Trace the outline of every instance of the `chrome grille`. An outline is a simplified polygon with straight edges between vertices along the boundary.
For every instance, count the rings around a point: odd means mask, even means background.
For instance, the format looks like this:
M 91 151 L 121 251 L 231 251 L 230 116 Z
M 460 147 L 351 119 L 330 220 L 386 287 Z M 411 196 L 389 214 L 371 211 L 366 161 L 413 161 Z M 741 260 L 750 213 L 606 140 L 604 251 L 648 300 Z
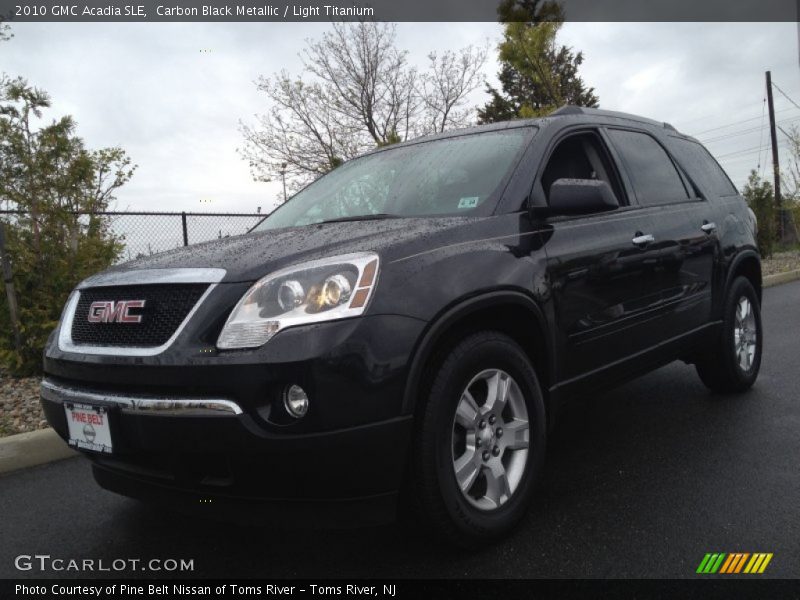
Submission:
M 207 283 L 199 284 L 175 284 L 131 285 L 82 289 L 77 304 L 72 322 L 71 333 L 72 341 L 75 345 L 148 348 L 161 346 L 169 340 L 209 287 Z M 141 323 L 102 322 L 90 322 L 88 318 L 92 303 L 108 301 L 114 302 L 134 300 L 145 300 L 144 307 L 135 309 L 132 314 L 141 315 Z

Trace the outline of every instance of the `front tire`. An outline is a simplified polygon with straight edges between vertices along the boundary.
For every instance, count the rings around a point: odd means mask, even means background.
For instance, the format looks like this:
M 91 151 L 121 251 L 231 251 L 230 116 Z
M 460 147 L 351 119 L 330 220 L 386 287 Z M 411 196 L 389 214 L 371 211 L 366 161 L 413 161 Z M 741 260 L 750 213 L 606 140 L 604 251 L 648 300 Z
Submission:
M 429 528 L 448 541 L 462 547 L 473 547 L 511 532 L 525 514 L 543 463 L 546 431 L 544 402 L 536 373 L 523 349 L 509 337 L 498 332 L 481 332 L 465 338 L 449 352 L 434 375 L 427 401 L 419 418 L 414 447 L 412 494 L 420 515 Z
M 757 378 L 760 369 L 763 338 L 760 306 L 757 295 L 750 281 L 743 277 L 737 277 L 732 284 L 724 302 L 722 327 L 706 356 L 697 362 L 696 369 L 702 381 L 710 390 L 720 393 L 733 393 L 745 391 L 751 387 Z

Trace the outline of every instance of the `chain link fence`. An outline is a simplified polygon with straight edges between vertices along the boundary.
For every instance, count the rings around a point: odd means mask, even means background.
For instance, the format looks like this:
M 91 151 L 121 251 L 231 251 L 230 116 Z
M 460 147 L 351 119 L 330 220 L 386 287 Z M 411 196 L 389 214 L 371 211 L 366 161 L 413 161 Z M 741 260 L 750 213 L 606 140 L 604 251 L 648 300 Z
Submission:
M 121 240 L 124 245 L 124 249 L 119 259 L 120 262 L 154 254 L 179 247 L 246 233 L 268 215 L 257 213 L 208 213 L 186 212 L 126 212 L 113 211 L 92 213 L 107 218 L 111 229 Z M 9 222 L 27 216 L 26 212 L 3 210 L 0 214 L 0 219 Z M 81 222 L 87 222 L 91 213 L 77 213 Z

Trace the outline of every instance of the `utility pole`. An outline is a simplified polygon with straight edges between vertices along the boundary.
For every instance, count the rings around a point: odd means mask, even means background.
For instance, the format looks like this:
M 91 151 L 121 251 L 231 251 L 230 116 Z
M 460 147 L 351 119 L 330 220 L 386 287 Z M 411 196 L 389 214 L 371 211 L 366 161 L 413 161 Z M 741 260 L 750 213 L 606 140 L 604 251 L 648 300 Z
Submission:
M 778 229 L 778 239 L 781 243 L 784 238 L 784 226 L 780 182 L 780 171 L 778 149 L 778 142 L 776 132 L 771 76 L 771 71 L 766 71 L 766 76 L 767 98 L 769 117 L 773 167 L 776 214 Z

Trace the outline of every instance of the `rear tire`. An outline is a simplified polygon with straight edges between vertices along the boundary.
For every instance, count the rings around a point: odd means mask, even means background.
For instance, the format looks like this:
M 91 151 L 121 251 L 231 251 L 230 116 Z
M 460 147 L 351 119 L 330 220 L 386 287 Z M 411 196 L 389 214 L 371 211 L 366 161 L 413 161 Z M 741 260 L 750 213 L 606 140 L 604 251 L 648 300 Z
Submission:
M 448 353 L 434 375 L 427 400 L 418 418 L 413 454 L 411 487 L 408 491 L 426 528 L 459 547 L 476 548 L 513 530 L 525 513 L 541 471 L 545 452 L 546 425 L 544 401 L 535 371 L 523 349 L 509 337 L 498 332 L 485 331 L 471 335 L 460 342 Z
M 763 342 L 762 324 L 758 297 L 750 281 L 744 277 L 737 277 L 733 282 L 724 301 L 722 326 L 717 337 L 713 342 L 706 355 L 697 362 L 696 367 L 698 374 L 703 382 L 710 390 L 720 393 L 736 393 L 749 389 L 757 379 L 760 367 Z

